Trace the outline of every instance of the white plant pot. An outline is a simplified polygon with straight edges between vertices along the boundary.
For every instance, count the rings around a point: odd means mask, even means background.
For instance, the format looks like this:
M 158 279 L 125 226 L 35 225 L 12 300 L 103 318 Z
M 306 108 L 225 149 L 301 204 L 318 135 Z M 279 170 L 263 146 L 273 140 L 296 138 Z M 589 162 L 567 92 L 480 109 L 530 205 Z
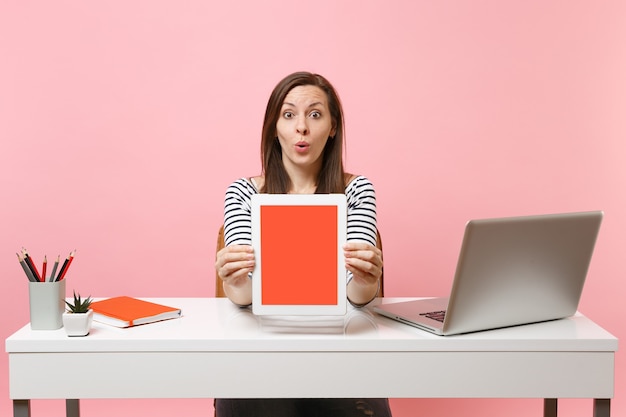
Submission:
M 63 321 L 63 325 L 67 335 L 72 337 L 77 336 L 85 336 L 89 334 L 91 328 L 93 317 L 93 310 L 90 309 L 87 313 L 78 313 L 64 312 L 62 317 Z

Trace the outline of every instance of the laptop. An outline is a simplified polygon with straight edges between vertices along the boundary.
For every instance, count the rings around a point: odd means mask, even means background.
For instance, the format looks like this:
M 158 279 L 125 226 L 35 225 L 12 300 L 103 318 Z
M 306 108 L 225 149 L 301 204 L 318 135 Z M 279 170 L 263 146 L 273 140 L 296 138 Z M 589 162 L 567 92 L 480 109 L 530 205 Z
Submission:
M 466 226 L 451 292 L 449 297 L 382 304 L 372 308 L 379 314 L 439 335 L 449 335 L 473 332 L 564 318 L 573 315 L 577 310 L 603 215 L 601 211 L 473 220 L 469 221 Z

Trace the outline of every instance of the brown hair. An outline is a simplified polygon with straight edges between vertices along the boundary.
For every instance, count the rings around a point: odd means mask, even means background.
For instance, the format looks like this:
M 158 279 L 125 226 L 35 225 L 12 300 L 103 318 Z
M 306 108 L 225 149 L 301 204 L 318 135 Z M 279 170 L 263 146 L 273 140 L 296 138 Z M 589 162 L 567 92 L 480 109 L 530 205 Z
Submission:
M 276 126 L 285 97 L 295 87 L 308 85 L 317 86 L 325 92 L 327 99 L 335 135 L 328 140 L 322 155 L 323 161 L 317 180 L 316 193 L 345 193 L 345 174 L 343 166 L 343 141 L 344 127 L 343 112 L 340 100 L 333 86 L 323 76 L 307 72 L 297 72 L 287 76 L 276 85 L 269 98 L 265 114 L 262 132 L 261 150 L 262 166 L 265 179 L 261 192 L 268 193 L 287 193 L 291 186 L 291 181 L 284 167 L 282 160 L 282 150 L 277 138 Z

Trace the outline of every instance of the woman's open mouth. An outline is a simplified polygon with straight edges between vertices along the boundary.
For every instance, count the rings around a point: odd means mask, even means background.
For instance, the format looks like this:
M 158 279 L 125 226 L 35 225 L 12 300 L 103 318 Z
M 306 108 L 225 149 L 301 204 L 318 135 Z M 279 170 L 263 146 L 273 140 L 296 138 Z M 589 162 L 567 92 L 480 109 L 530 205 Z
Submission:
M 301 141 L 297 143 L 296 142 L 295 148 L 297 152 L 304 152 L 308 150 L 310 146 L 307 142 Z

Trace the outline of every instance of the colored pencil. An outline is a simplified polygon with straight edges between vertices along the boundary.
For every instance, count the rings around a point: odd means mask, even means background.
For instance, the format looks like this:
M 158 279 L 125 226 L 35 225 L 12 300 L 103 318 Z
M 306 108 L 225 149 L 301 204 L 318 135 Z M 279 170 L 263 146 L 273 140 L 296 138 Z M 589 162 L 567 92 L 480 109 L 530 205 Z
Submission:
M 23 249 L 24 259 L 27 265 L 28 265 L 37 281 L 41 281 L 41 277 L 37 269 L 35 264 L 30 256 L 26 250 L 27 249 Z
M 26 275 L 30 282 L 37 282 L 37 279 L 33 276 L 32 272 L 25 262 L 24 259 L 20 254 L 16 253 L 18 260 L 22 267 Z
M 60 261 L 60 255 L 58 255 L 58 256 L 53 266 L 53 267 L 49 280 L 50 282 L 54 282 L 55 280 L 55 275 L 58 265 Z
M 69 255 L 64 262 L 63 266 L 62 266 L 56 281 L 58 281 L 62 280 L 67 272 L 72 261 L 73 260 L 75 251 L 72 251 Z
M 42 282 L 45 282 L 46 280 L 47 262 L 47 255 L 45 255 L 44 258 L 42 269 L 42 273 L 41 278 Z

